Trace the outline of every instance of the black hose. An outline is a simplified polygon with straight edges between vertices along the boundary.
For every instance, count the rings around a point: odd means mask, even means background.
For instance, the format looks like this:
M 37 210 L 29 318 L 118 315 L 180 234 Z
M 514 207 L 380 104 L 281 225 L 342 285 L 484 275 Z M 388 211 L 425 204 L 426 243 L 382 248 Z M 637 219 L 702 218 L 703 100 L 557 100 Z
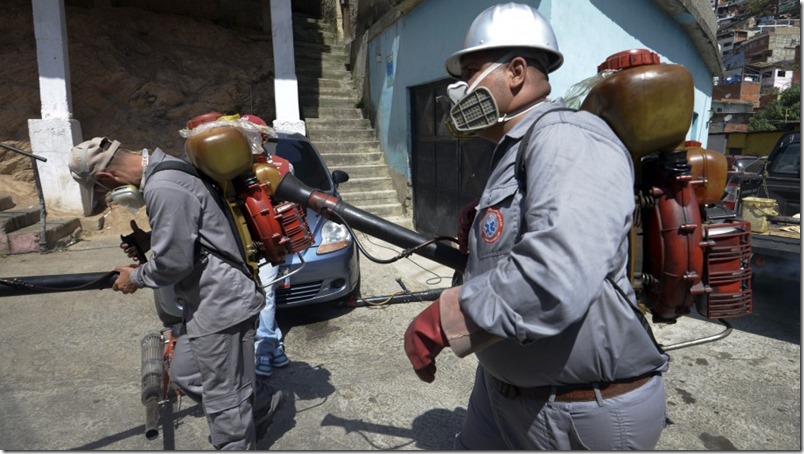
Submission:
M 274 195 L 278 200 L 295 202 L 318 213 L 338 223 L 347 222 L 351 228 L 383 240 L 407 250 L 405 253 L 415 253 L 454 270 L 464 271 L 468 256 L 452 246 L 432 240 L 417 233 L 350 205 L 336 197 L 308 187 L 292 174 L 288 173 L 284 175 L 277 186 Z
M 408 292 L 391 295 L 365 298 L 359 298 L 352 302 L 348 301 L 344 302 L 342 306 L 350 307 L 380 306 L 390 304 L 434 301 L 439 298 L 441 294 L 447 288 L 439 288 L 416 292 Z
M 119 274 L 114 271 L 104 272 L 72 274 L 0 278 L 0 297 L 62 292 L 102 289 L 107 289 L 112 287 Z

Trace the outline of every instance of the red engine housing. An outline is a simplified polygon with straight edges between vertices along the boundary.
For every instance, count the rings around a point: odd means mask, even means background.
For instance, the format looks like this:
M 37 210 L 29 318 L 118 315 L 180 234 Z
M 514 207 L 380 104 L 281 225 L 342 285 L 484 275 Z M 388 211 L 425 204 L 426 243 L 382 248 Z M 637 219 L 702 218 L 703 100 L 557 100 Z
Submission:
M 268 183 L 260 183 L 255 177 L 249 177 L 238 189 L 238 198 L 242 204 L 248 227 L 259 251 L 273 266 L 283 262 L 287 254 L 300 252 L 310 247 L 314 241 L 306 220 L 306 211 L 296 203 L 284 202 L 274 205 L 267 191 Z
M 703 269 L 702 228 L 700 208 L 691 183 L 692 178 L 688 171 L 666 172 L 653 167 L 650 173 L 654 186 L 650 188 L 650 194 L 655 200 L 654 206 L 647 211 L 644 227 L 644 271 L 660 281 L 661 285 L 653 286 L 647 294 L 648 304 L 655 321 L 673 322 L 678 316 L 688 314 L 696 295 L 704 293 L 705 287 L 702 282 Z
M 693 179 L 688 165 L 682 161 L 683 152 L 661 152 L 657 158 L 644 163 L 644 181 L 652 182 L 647 191 L 650 202 L 643 205 L 643 262 L 642 287 L 645 303 L 652 313 L 654 322 L 674 323 L 679 316 L 688 314 L 694 303 L 699 313 L 713 319 L 742 316 L 751 313 L 750 264 L 750 226 L 745 222 L 732 220 L 721 224 L 712 224 L 702 217 L 703 209 L 696 196 L 694 185 L 702 183 Z

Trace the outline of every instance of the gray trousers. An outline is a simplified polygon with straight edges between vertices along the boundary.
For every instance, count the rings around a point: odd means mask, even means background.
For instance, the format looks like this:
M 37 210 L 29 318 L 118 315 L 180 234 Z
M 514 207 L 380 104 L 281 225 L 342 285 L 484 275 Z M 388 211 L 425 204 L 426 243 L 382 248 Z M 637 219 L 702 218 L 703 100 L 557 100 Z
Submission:
M 181 335 L 176 343 L 170 372 L 173 382 L 178 385 L 187 396 L 202 405 L 208 422 L 211 442 L 216 449 L 229 450 L 247 450 L 256 449 L 256 438 L 253 414 L 261 414 L 270 403 L 270 389 L 260 381 L 255 381 L 254 339 L 256 316 L 221 332 L 191 339 L 186 335 Z
M 456 436 L 454 449 L 489 450 L 513 449 L 520 450 L 650 450 L 654 449 L 666 424 L 666 400 L 663 377 L 659 375 L 653 377 L 639 388 L 615 397 L 583 402 L 546 402 L 519 398 L 509 399 L 498 392 L 482 366 L 478 366 L 475 384 L 469 401 L 467 415 L 460 433 Z

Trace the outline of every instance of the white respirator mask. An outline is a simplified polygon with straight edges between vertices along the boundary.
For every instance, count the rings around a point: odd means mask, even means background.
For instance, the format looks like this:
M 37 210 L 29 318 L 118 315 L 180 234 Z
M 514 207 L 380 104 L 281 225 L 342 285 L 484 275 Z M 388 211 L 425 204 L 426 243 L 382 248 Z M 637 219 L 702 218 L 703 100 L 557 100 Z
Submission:
M 470 87 L 464 80 L 451 84 L 447 87 L 447 94 L 451 104 L 446 121 L 450 134 L 458 138 L 472 137 L 476 131 L 485 129 L 499 123 L 503 123 L 526 113 L 541 103 L 537 103 L 515 113 L 501 116 L 494 96 L 487 87 L 477 87 L 485 77 L 515 56 L 510 52 L 484 70 Z
M 126 208 L 135 216 L 141 208 L 145 206 L 145 201 L 141 190 L 134 185 L 129 184 L 115 188 L 111 191 L 109 196 L 112 203 L 118 204 Z
M 447 95 L 452 105 L 449 111 L 448 119 L 450 126 L 460 133 L 471 133 L 511 119 L 506 116 L 500 116 L 496 101 L 490 90 L 485 87 L 478 87 L 480 82 L 514 56 L 511 52 L 499 59 L 483 71 L 470 86 L 467 82 L 461 81 L 451 84 L 447 87 Z

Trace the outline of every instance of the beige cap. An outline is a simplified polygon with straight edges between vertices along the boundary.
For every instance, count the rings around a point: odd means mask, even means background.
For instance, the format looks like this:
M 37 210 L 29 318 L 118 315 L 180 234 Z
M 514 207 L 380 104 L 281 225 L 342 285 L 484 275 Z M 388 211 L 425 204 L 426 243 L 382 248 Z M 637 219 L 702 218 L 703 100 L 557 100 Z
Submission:
M 82 191 L 82 200 L 84 204 L 84 211 L 86 215 L 91 214 L 95 204 L 97 192 L 107 192 L 110 188 L 100 187 L 96 177 L 97 172 L 105 169 L 120 146 L 120 142 L 103 137 L 96 137 L 90 140 L 85 141 L 73 147 L 69 161 L 69 166 L 72 178 L 80 184 Z

